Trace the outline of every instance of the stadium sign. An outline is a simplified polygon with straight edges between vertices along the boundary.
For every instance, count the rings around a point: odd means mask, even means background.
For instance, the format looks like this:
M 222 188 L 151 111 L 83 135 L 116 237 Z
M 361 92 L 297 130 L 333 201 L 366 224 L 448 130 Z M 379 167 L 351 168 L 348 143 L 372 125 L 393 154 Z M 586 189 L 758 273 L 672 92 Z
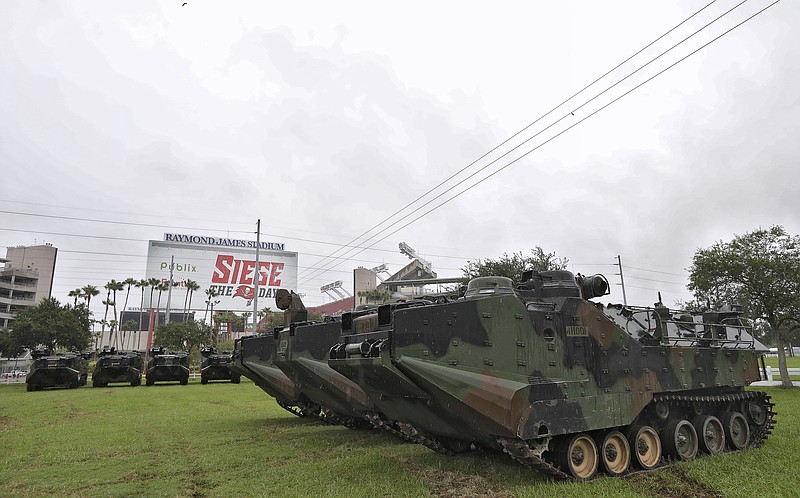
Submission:
M 297 290 L 298 270 L 298 256 L 296 252 L 270 250 L 265 247 L 277 247 L 276 243 L 262 242 L 256 270 L 255 254 L 256 241 L 196 236 L 173 237 L 180 234 L 166 234 L 164 241 L 149 241 L 146 276 L 164 282 L 169 281 L 171 264 L 173 283 L 171 302 L 172 311 L 181 310 L 188 305 L 187 280 L 196 281 L 201 288 L 193 293 L 191 306 L 192 310 L 201 312 L 206 309 L 207 290 L 213 290 L 216 294 L 214 306 L 216 310 L 242 311 L 252 311 L 252 301 L 255 297 L 255 282 L 258 282 L 259 301 L 264 299 L 264 306 L 270 306 L 278 289 Z M 161 293 L 160 304 L 158 291 L 152 293 L 152 303 L 149 290 L 145 290 L 145 307 L 165 309 L 167 297 L 165 292 Z

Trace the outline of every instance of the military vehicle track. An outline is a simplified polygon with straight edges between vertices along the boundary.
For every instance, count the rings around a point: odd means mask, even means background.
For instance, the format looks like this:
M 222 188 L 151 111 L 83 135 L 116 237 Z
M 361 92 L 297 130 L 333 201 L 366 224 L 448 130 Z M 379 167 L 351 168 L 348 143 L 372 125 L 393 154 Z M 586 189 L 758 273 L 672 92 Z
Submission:
M 661 394 L 654 396 L 652 406 L 664 401 L 671 408 L 679 408 L 699 414 L 706 413 L 718 413 L 738 404 L 746 410 L 751 422 L 747 424 L 751 429 L 743 447 L 728 451 L 740 451 L 748 447 L 760 447 L 774 428 L 776 412 L 770 396 L 763 392 L 748 391 L 743 393 L 705 396 L 701 395 Z M 535 448 L 527 441 L 509 438 L 498 438 L 497 442 L 502 446 L 504 452 L 523 465 L 555 479 L 566 480 L 576 479 L 573 476 L 561 470 L 555 462 L 550 460 L 553 455 L 553 438 L 546 438 L 540 442 L 533 442 Z M 669 465 L 677 459 L 662 455 L 658 464 L 647 470 L 636 470 L 632 462 L 623 475 L 634 475 Z M 597 472 L 592 478 L 597 477 L 601 472 Z M 701 452 L 697 451 L 697 457 L 701 457 Z

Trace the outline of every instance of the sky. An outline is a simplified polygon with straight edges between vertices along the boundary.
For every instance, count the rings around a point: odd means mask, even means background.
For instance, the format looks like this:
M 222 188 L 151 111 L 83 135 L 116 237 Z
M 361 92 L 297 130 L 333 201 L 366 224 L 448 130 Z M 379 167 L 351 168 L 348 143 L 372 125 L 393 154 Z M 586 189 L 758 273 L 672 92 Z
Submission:
M 771 3 L 762 0 L 679 2 L 415 2 L 392 5 L 377 2 L 43 1 L 8 0 L 0 8 L 0 247 L 52 243 L 59 251 L 52 295 L 66 303 L 68 291 L 89 284 L 101 287 L 111 279 L 144 278 L 148 240 L 161 240 L 166 232 L 252 239 L 260 218 L 262 240 L 280 242 L 300 256 L 298 290 L 309 307 L 333 300 L 318 288 L 339 279 L 352 289 L 352 269 L 384 264 L 394 273 L 410 261 L 397 248 L 404 241 L 430 262 L 440 277 L 460 276 L 467 262 L 541 248 L 569 260 L 569 270 L 585 274 L 604 273 L 612 289 L 600 302 L 622 302 L 619 256 L 629 305 L 652 305 L 660 291 L 667 306 L 692 297 L 685 286 L 694 251 L 758 228 L 782 224 L 791 234 L 800 234 L 797 156 L 800 140 L 800 40 L 792 30 L 800 23 L 800 4 L 783 0 L 735 28 Z

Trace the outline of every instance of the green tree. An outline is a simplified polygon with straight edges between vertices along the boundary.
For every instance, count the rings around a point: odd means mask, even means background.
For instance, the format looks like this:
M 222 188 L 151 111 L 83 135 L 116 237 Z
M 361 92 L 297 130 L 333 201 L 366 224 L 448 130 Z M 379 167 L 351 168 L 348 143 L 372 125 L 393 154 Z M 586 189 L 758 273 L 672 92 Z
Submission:
M 74 302 L 73 306 L 77 306 L 77 300 L 82 297 L 83 297 L 82 289 L 81 288 L 77 288 L 68 292 L 68 296 L 74 298 Z
M 748 313 L 751 318 L 765 321 L 769 327 L 769 334 L 776 340 L 782 384 L 787 387 L 792 386 L 788 373 L 784 348 L 800 321 L 800 239 L 796 236 L 790 236 L 782 226 L 774 226 L 768 229 L 758 229 L 742 235 L 735 235 L 731 242 L 718 242 L 706 249 L 698 249 L 694 256 L 689 278 L 689 288 L 695 295 L 697 301 L 717 304 L 737 302 L 747 306 Z
M 382 291 L 378 289 L 372 289 L 366 290 L 358 291 L 357 296 L 365 300 L 367 304 L 380 304 L 387 303 L 391 296 L 391 294 L 387 291 Z M 363 302 L 359 298 L 359 303 Z
M 82 350 L 88 348 L 92 338 L 90 329 L 91 323 L 89 309 L 80 303 L 76 308 L 69 305 L 62 305 L 54 298 L 41 300 L 38 304 L 26 308 L 17 315 L 10 333 L 3 339 L 4 347 L 15 352 L 20 347 L 27 349 L 33 349 L 39 346 L 48 347 L 54 351 L 59 348 L 70 350 Z
M 205 290 L 205 293 L 207 297 L 206 302 L 205 300 L 206 306 L 206 310 L 204 316 L 204 323 L 208 319 L 209 309 L 211 309 L 212 319 L 213 323 L 213 308 L 214 304 L 219 302 L 219 300 L 214 299 L 218 296 L 218 292 L 210 288 Z
M 504 276 L 510 278 L 517 283 L 523 272 L 527 270 L 543 271 L 548 270 L 564 270 L 568 264 L 568 259 L 557 257 L 555 252 L 545 253 L 542 248 L 538 246 L 531 250 L 531 256 L 526 256 L 521 252 L 510 255 L 506 253 L 496 260 L 488 259 L 473 261 L 468 261 L 466 266 L 462 270 L 465 281 L 476 277 L 485 276 Z
M 140 347 L 141 333 L 143 329 L 142 324 L 143 320 L 144 298 L 145 289 L 150 285 L 148 279 L 142 279 L 133 285 L 141 289 L 140 312 L 139 317 L 139 321 L 136 328 L 137 334 L 137 349 Z
M 156 311 L 155 323 L 158 324 L 160 319 L 159 315 L 160 313 L 160 305 L 161 299 L 163 292 L 168 291 L 170 287 L 170 282 L 166 281 L 162 281 L 156 287 L 157 292 L 158 290 L 158 295 Z M 169 310 L 166 310 L 167 315 L 169 314 Z
M 159 326 L 155 332 L 155 343 L 171 349 L 181 349 L 190 352 L 195 348 L 212 343 L 212 329 L 204 323 L 191 320 L 181 322 L 173 322 Z
M 185 298 L 184 309 L 184 321 L 188 319 L 188 315 L 191 310 L 191 306 L 193 293 L 201 288 L 197 282 L 190 279 L 186 279 L 185 286 L 187 293 Z
M 11 329 L 5 328 L 0 329 L 0 357 L 6 357 L 10 359 L 13 357 L 17 357 L 23 354 L 26 348 L 20 344 L 20 342 L 13 333 Z
M 126 295 L 122 311 L 123 312 L 127 309 L 128 301 L 130 293 L 131 287 L 137 283 L 137 280 L 131 277 L 129 277 L 121 283 L 126 290 Z M 126 330 L 121 327 L 119 328 L 122 332 L 122 348 L 124 349 L 125 340 L 126 336 Z M 116 316 L 118 324 L 122 322 L 121 312 L 120 314 Z
M 99 289 L 95 286 L 91 285 L 87 285 L 82 288 L 83 293 L 82 295 L 86 300 L 86 307 L 90 309 L 90 302 L 92 297 L 99 295 Z

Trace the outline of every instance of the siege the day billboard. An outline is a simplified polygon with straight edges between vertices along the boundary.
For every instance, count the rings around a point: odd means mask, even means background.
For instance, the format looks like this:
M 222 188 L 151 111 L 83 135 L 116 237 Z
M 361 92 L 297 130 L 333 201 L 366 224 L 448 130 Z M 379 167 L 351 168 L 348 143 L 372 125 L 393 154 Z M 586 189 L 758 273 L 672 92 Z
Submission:
M 236 239 L 169 234 L 165 234 L 165 241 L 149 241 L 146 275 L 147 279 L 154 278 L 165 282 L 169 280 L 170 265 L 174 258 L 172 275 L 173 285 L 170 306 L 172 310 L 182 310 L 187 304 L 186 280 L 196 281 L 200 288 L 193 293 L 191 307 L 195 311 L 206 309 L 206 290 L 210 288 L 217 292 L 214 308 L 218 310 L 251 311 L 255 288 L 254 284 L 256 251 L 256 242 Z M 298 253 L 274 249 L 284 245 L 272 242 L 261 242 L 258 257 L 258 280 L 259 308 L 274 307 L 274 297 L 277 289 L 297 290 Z M 149 306 L 150 292 L 145 290 L 145 307 L 158 307 L 158 291 L 153 293 L 152 302 Z M 166 292 L 161 292 L 160 308 L 165 310 L 167 298 Z

